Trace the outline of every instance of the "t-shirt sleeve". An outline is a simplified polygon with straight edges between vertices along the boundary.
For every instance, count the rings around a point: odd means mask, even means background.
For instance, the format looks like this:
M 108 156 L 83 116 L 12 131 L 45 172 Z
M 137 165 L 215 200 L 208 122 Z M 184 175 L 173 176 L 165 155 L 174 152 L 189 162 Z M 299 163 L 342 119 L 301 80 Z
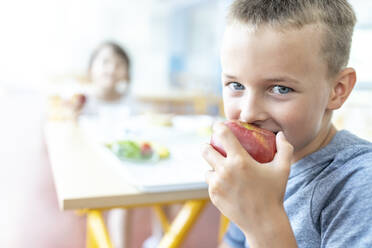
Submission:
M 223 239 L 225 243 L 226 243 L 232 248 L 244 248 L 245 246 L 245 238 L 244 234 L 234 223 L 230 222 L 228 229 Z
M 329 194 L 323 205 L 323 209 L 319 211 L 319 223 L 321 239 L 321 248 L 354 247 L 372 247 L 372 153 L 367 156 L 363 156 L 348 163 L 342 168 L 343 173 L 338 173 L 341 177 L 327 178 L 335 182 L 328 181 L 330 185 L 336 182 L 332 188 L 327 188 L 326 183 L 324 183 L 317 193 L 325 195 Z M 356 162 L 360 165 L 354 166 Z M 360 163 L 364 164 L 361 167 Z M 352 169 L 353 167 L 358 169 Z

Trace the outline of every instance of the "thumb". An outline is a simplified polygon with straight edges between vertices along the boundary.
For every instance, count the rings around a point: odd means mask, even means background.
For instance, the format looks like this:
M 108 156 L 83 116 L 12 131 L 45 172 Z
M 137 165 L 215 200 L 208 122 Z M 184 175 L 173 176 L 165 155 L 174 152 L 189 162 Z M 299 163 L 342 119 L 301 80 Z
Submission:
M 273 161 L 276 166 L 280 169 L 288 170 L 289 171 L 291 165 L 291 161 L 293 156 L 293 147 L 287 140 L 282 131 L 280 131 L 276 136 L 276 140 L 277 152 L 275 156 Z

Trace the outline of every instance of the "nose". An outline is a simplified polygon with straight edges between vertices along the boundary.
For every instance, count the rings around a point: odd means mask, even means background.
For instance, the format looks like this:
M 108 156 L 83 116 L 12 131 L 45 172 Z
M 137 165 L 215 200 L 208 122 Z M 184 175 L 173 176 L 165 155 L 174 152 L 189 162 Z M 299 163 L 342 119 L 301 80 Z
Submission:
M 116 64 L 112 62 L 110 62 L 106 64 L 105 67 L 105 73 L 110 75 L 114 73 L 112 72 L 114 72 L 116 68 Z
M 254 124 L 257 123 L 257 124 L 262 122 L 266 120 L 268 117 L 267 111 L 265 109 L 265 103 L 263 97 L 258 94 L 254 92 L 247 92 L 247 93 L 242 99 L 240 103 L 240 120 L 245 122 Z

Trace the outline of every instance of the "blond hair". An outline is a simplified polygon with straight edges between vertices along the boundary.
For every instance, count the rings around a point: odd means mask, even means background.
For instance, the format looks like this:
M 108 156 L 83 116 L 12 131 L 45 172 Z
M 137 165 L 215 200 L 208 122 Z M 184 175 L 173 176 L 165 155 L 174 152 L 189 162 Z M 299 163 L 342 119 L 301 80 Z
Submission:
M 231 6 L 228 15 L 228 24 L 237 21 L 245 24 L 249 24 L 257 27 L 267 24 L 281 28 L 301 28 L 306 25 L 311 24 L 321 24 L 323 28 L 322 47 L 321 55 L 328 65 L 328 72 L 329 76 L 335 75 L 348 64 L 353 32 L 356 21 L 356 17 L 352 6 L 345 0 L 235 0 Z

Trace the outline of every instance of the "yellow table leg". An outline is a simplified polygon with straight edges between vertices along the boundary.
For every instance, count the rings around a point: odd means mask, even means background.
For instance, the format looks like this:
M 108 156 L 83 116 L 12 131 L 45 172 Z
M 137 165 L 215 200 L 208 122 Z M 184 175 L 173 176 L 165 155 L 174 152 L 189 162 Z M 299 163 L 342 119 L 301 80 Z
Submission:
M 170 225 L 167 217 L 161 205 L 155 205 L 153 208 L 160 221 L 164 232 L 165 232 L 169 231 Z
M 164 235 L 158 247 L 159 248 L 174 248 L 178 247 L 182 242 L 186 236 L 197 219 L 199 215 L 204 208 L 208 200 L 193 200 L 185 203 L 184 205 L 175 219 L 172 223 L 169 229 Z
M 112 248 L 112 245 L 107 231 L 104 223 L 101 211 L 93 210 L 88 210 L 87 213 L 87 248 Z
M 229 223 L 229 219 L 222 214 L 220 216 L 220 223 L 219 228 L 218 241 L 221 242 L 227 230 Z

